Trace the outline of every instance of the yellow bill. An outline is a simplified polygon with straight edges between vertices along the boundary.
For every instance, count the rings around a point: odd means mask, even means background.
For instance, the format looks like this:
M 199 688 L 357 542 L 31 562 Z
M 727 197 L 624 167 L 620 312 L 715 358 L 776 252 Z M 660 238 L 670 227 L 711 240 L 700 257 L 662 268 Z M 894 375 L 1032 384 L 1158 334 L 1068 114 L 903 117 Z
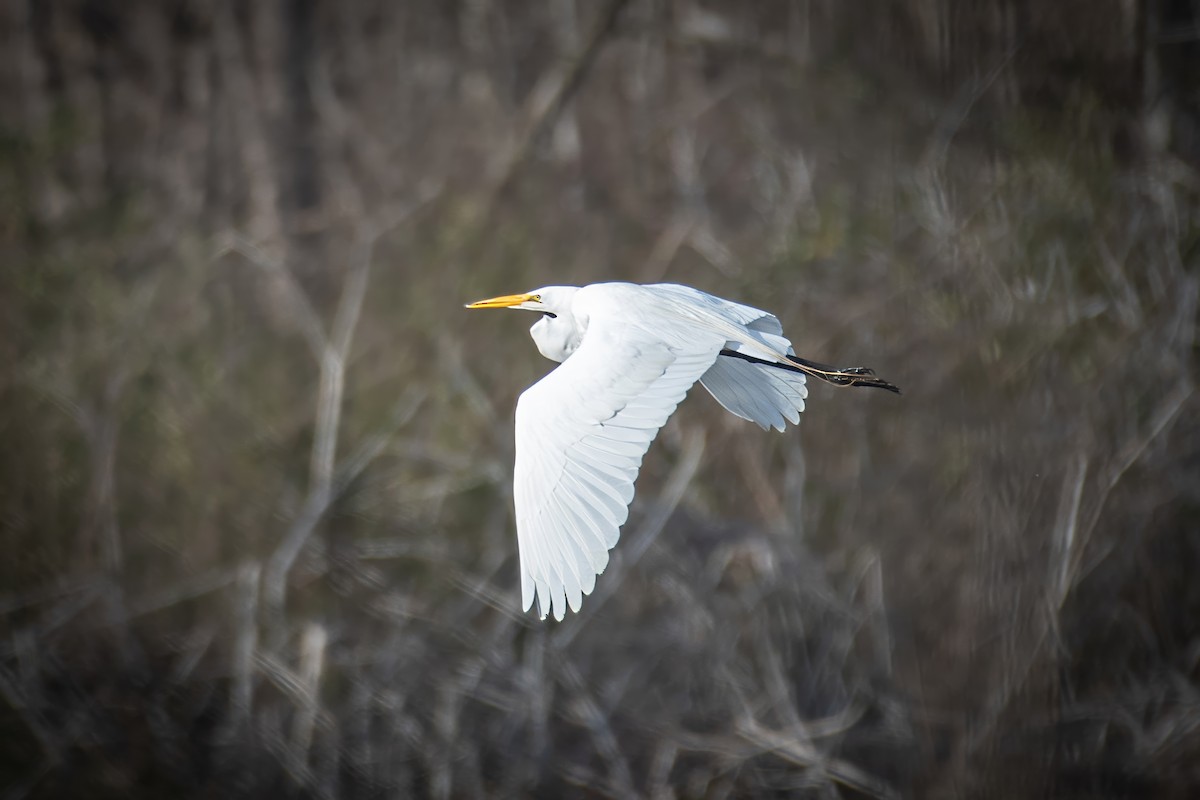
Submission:
M 500 296 L 471 303 L 464 307 L 468 309 L 491 308 L 502 308 L 515 306 L 536 299 L 536 295 L 525 293 L 527 294 L 519 294 Z

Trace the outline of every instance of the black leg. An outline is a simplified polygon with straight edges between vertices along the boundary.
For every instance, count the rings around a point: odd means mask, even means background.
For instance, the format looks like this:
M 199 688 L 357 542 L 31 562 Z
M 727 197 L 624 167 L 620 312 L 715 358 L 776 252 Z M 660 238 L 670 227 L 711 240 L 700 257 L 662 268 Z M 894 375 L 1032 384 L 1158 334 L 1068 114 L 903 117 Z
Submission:
M 876 377 L 873 370 L 863 367 L 839 368 L 794 356 L 786 356 L 792 364 L 787 364 L 769 361 L 724 348 L 719 355 L 737 358 L 751 362 L 808 375 L 838 386 L 863 386 L 884 389 L 900 395 L 900 389 L 894 385 Z

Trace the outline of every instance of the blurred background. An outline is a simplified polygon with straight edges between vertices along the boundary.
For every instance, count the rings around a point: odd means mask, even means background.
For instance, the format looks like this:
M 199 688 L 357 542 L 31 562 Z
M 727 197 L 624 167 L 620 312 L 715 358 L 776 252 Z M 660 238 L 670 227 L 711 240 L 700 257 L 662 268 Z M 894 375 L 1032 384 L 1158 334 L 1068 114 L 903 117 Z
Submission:
M 1200 793 L 1200 410 L 1194 391 L 1200 236 L 1200 6 L 1191 0 L 903 0 L 865 5 L 827 0 L 596 0 L 408 2 L 309 0 L 2 0 L 0 18 L 0 787 L 3 798 L 104 797 L 1193 797 Z M 621 544 L 582 613 L 556 625 L 521 613 L 511 498 L 514 398 L 549 368 L 527 336 L 528 315 L 463 311 L 463 302 L 552 283 L 676 281 L 777 313 L 801 356 L 875 368 L 905 395 L 813 385 L 802 424 L 778 435 L 729 416 L 702 392 L 685 400 L 647 456 Z

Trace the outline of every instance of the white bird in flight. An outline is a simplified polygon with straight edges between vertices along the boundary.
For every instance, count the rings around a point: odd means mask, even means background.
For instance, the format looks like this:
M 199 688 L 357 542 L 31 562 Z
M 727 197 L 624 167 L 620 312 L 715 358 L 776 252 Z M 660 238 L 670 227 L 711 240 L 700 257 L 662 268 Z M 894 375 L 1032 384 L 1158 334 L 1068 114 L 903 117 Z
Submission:
M 677 284 L 642 285 L 616 282 L 583 286 L 548 286 L 523 294 L 501 296 L 468 304 L 466 308 L 511 308 L 542 313 L 529 331 L 542 356 L 562 364 L 521 394 L 516 407 L 514 493 L 524 611 L 536 600 L 542 620 L 550 613 L 561 621 L 568 607 L 576 612 L 604 569 L 627 516 L 642 458 L 660 429 L 697 379 L 727 411 L 763 427 L 784 430 L 787 422 L 797 424 L 807 396 L 806 374 L 840 386 L 872 386 L 899 393 L 899 389 L 862 367 L 841 369 L 798 358 L 775 315 Z

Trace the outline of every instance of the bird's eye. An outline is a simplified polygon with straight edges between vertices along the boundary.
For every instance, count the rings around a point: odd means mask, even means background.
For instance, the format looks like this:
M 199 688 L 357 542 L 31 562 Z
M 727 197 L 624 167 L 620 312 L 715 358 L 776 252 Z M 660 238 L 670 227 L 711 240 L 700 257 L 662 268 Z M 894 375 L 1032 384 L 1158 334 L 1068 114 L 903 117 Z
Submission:
M 536 294 L 532 296 L 531 300 L 535 302 L 541 302 L 542 299 L 540 294 Z

